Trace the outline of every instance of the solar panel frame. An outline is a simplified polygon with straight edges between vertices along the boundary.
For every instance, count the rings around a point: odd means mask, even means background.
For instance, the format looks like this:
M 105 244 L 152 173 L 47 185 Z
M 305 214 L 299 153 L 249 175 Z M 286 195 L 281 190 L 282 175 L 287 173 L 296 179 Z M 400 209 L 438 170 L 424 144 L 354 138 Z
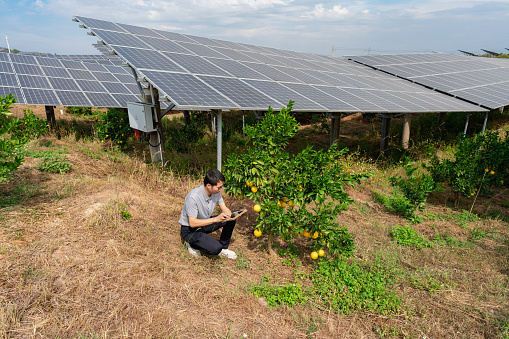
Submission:
M 128 33 L 114 32 L 97 29 L 94 29 L 94 34 L 96 34 L 100 39 L 104 41 L 108 41 L 110 45 L 117 46 L 131 47 L 145 49 L 150 49 L 152 48 L 141 39 L 132 34 Z
M 85 95 L 94 107 L 109 107 L 116 108 L 121 107 L 121 106 L 110 93 L 106 93 L 84 92 Z
M 121 27 L 117 24 L 112 22 L 95 19 L 79 16 L 75 16 L 76 20 L 77 19 L 87 27 L 89 28 L 102 29 L 113 31 L 122 32 L 127 32 L 126 30 Z
M 0 73 L 0 84 L 5 87 L 19 87 L 18 82 L 16 77 L 15 74 L 11 73 Z
M 47 77 L 47 78 L 50 83 L 52 88 L 56 90 L 82 91 L 81 90 L 73 79 Z
M 26 104 L 31 105 L 57 106 L 61 106 L 61 103 L 55 94 L 53 90 L 43 89 L 23 88 L 23 93 L 26 100 Z
M 23 64 L 16 63 L 12 63 L 14 69 L 17 74 L 34 75 L 42 76 L 44 75 L 39 65 Z
M 55 90 L 55 92 L 61 101 L 66 103 L 66 106 L 91 107 L 93 106 L 83 92 L 64 91 L 62 90 Z
M 21 87 L 23 88 L 42 89 L 52 89 L 52 88 L 49 82 L 45 76 L 35 76 L 22 74 L 18 74 L 17 76 Z
M 14 69 L 12 68 L 12 64 L 8 62 L 4 62 L 0 61 L 0 72 L 7 73 L 14 73 Z

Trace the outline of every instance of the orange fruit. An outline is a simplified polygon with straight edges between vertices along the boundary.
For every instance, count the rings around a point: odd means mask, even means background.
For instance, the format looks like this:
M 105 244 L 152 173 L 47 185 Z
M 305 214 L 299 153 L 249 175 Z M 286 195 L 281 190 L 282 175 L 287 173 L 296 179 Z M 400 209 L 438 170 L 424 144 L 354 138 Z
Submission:
M 287 197 L 283 197 L 281 200 L 281 201 L 286 202 L 287 202 L 288 198 Z
M 294 207 L 295 206 L 294 202 L 290 200 L 288 203 L 289 207 Z
M 316 260 L 318 257 L 319 255 L 316 251 L 312 251 L 310 255 L 313 260 Z
M 278 203 L 280 207 L 284 208 L 285 206 L 286 208 L 286 203 L 282 201 L 279 201 Z
M 311 234 L 306 230 L 304 231 L 303 231 L 302 235 L 305 237 L 309 237 Z
M 252 192 L 255 193 L 257 192 L 258 188 L 256 186 L 252 186 L 251 189 Z
M 255 229 L 254 232 L 255 237 L 260 237 L 262 235 L 262 231 L 258 229 Z
M 312 236 L 312 239 L 317 239 L 319 235 L 320 234 L 316 231 L 315 231 Z
M 253 210 L 256 212 L 260 212 L 261 210 L 261 206 L 257 204 L 253 207 Z
M 492 175 L 496 174 L 495 173 L 493 170 L 489 173 Z
M 489 172 L 489 169 L 487 168 L 486 167 L 485 172 Z
M 323 257 L 325 254 L 324 250 L 322 249 L 321 248 L 318 252 L 318 255 L 321 257 Z

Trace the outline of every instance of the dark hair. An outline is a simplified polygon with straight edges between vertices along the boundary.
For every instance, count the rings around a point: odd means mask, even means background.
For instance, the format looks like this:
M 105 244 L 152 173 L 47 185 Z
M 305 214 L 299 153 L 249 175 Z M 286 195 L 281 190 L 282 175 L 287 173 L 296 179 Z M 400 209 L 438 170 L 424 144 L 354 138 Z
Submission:
M 220 181 L 225 182 L 225 178 L 224 175 L 218 170 L 216 169 L 212 169 L 208 171 L 204 179 L 204 185 L 210 184 L 213 186 L 218 185 L 216 184 Z

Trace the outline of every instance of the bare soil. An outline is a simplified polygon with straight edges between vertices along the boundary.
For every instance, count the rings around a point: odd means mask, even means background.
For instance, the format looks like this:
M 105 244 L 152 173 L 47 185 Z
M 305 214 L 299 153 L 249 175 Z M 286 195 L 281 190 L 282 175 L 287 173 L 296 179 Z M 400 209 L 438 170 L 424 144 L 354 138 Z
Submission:
M 379 255 L 396 258 L 400 266 L 413 276 L 431 277 L 442 284 L 435 291 L 403 281 L 395 290 L 404 299 L 401 313 L 387 316 L 361 311 L 346 315 L 310 303 L 292 307 L 283 306 L 271 308 L 248 291 L 267 274 L 280 284 L 297 282 L 310 287 L 311 283 L 307 276 L 314 267 L 304 239 L 297 240 L 302 266 L 287 266 L 283 264 L 285 258 L 269 256 L 266 251 L 266 237 L 256 238 L 252 235 L 256 215 L 251 201 L 225 198 L 232 209 L 244 206 L 250 211 L 239 219 L 230 248 L 240 256 L 237 260 L 205 256 L 198 258 L 190 257 L 180 240 L 178 220 L 186 193 L 201 182 L 190 176 L 177 176 L 110 149 L 108 145 L 65 138 L 46 137 L 30 144 L 32 150 L 64 149 L 74 168 L 67 174 L 48 174 L 35 169 L 40 159 L 28 157 L 10 182 L 0 184 L 0 196 L 21 196 L 15 204 L 0 209 L 0 338 L 118 338 L 244 338 L 301 338 L 495 338 L 504 335 L 504 322 L 509 318 L 509 225 L 505 220 L 484 216 L 491 211 L 508 212 L 509 194 L 506 190 L 496 191 L 494 197 L 478 199 L 473 211 L 484 217 L 464 222 L 458 219 L 462 209 L 469 210 L 472 200 L 456 200 L 452 193 L 435 194 L 431 197 L 424 212 L 425 222 L 411 226 L 419 233 L 430 237 L 442 233 L 466 242 L 472 229 L 481 230 L 490 236 L 470 242 L 468 246 L 436 246 L 422 249 L 400 246 L 390 237 L 390 230 L 398 225 L 407 225 L 409 221 L 388 212 L 373 199 L 373 190 L 389 190 L 387 177 L 399 172 L 397 168 L 381 170 L 373 164 L 354 157 L 345 159 L 345 170 L 350 171 L 372 171 L 375 175 L 360 186 L 349 187 L 348 192 L 355 202 L 337 218 L 355 237 L 357 258 L 368 261 Z M 351 128 L 366 132 L 368 124 L 352 119 Z M 132 216 L 123 220 L 121 211 L 126 211 Z

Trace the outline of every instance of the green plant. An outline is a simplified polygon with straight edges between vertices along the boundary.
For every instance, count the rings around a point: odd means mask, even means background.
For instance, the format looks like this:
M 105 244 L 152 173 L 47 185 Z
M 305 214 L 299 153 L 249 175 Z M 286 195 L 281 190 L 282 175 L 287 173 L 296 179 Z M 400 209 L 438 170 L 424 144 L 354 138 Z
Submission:
M 41 156 L 41 162 L 37 165 L 37 169 L 44 172 L 58 173 L 62 174 L 66 173 L 74 166 L 70 163 L 65 156 L 55 153 L 51 152 L 47 152 Z
M 325 113 L 321 113 L 317 114 L 313 114 L 311 117 L 311 124 L 314 130 L 318 132 L 324 131 L 325 132 L 330 133 L 330 125 L 326 116 Z
M 432 239 L 434 244 L 441 246 L 462 247 L 466 246 L 469 244 L 467 242 L 461 241 L 451 236 L 447 233 L 443 233 L 445 234 L 439 234 L 435 235 Z
M 436 184 L 431 175 L 422 173 L 419 175 L 416 174 L 417 167 L 411 165 L 409 156 L 404 158 L 403 165 L 407 178 L 403 179 L 401 176 L 397 177 L 389 177 L 391 184 L 399 188 L 403 194 L 412 204 L 415 209 L 423 210 L 429 194 L 434 191 L 444 191 L 440 186 Z
M 122 110 L 118 109 L 114 109 L 110 108 L 107 112 L 100 115 L 97 123 L 96 124 L 96 133 L 99 139 L 103 142 L 106 140 L 111 140 L 113 144 L 123 148 L 127 147 L 127 141 L 132 134 L 133 133 L 129 123 L 128 114 Z
M 8 180 L 11 176 L 11 173 L 19 167 L 24 160 L 24 157 L 18 152 L 28 140 L 24 138 L 19 138 L 12 134 L 22 123 L 17 119 L 10 119 L 6 116 L 11 113 L 7 112 L 13 104 L 17 101 L 11 93 L 5 97 L 0 95 L 0 182 Z
M 280 110 L 276 115 L 270 107 L 263 120 L 255 125 L 246 127 L 246 133 L 250 139 L 247 150 L 240 154 L 231 154 L 224 166 L 229 194 L 238 197 L 246 196 L 254 200 L 261 210 L 254 226 L 268 236 L 268 251 L 274 255 L 273 243 L 276 236 L 280 236 L 285 240 L 291 242 L 297 234 L 306 231 L 316 236 L 308 239 L 313 250 L 327 246 L 331 255 L 350 255 L 353 250 L 353 241 L 345 227 L 339 228 L 335 220 L 338 214 L 352 202 L 345 190 L 346 185 L 357 183 L 369 176 L 363 174 L 355 175 L 346 173 L 338 160 L 347 150 L 338 151 L 335 145 L 324 151 L 317 151 L 309 147 L 297 154 L 285 153 L 285 148 L 298 129 L 298 124 L 291 114 L 293 102 L 290 101 L 288 107 Z
M 346 261 L 345 259 L 339 258 L 328 261 L 321 261 L 317 263 L 316 270 L 310 275 L 314 285 L 314 289 L 318 299 L 328 307 L 339 313 L 349 314 L 354 311 L 362 309 L 368 310 L 382 314 L 388 314 L 397 312 L 400 308 L 403 300 L 398 296 L 392 288 L 396 283 L 401 274 L 395 265 L 383 261 L 380 257 L 376 257 L 372 264 L 364 263 L 354 260 Z
M 481 229 L 477 228 L 473 228 L 475 229 L 470 230 L 468 238 L 470 241 L 477 240 L 485 238 L 487 235 L 485 231 Z
M 409 226 L 405 226 L 403 227 L 398 225 L 398 226 L 390 231 L 391 235 L 396 241 L 399 245 L 408 246 L 413 246 L 421 249 L 425 247 L 433 247 L 433 242 L 429 241 L 424 237 L 420 236 L 414 229 Z
M 397 191 L 388 196 L 384 196 L 379 192 L 374 191 L 373 194 L 374 199 L 384 205 L 386 209 L 390 212 L 398 214 L 411 221 L 414 223 L 418 223 L 422 222 L 422 217 L 415 214 L 415 207 L 401 192 Z
M 272 307 L 283 304 L 290 306 L 292 306 L 306 302 L 308 298 L 305 295 L 303 287 L 299 284 L 291 284 L 279 286 L 270 284 L 270 277 L 265 276 L 261 278 L 261 283 L 252 287 L 250 291 L 252 293 L 258 298 L 260 297 L 264 297 L 268 304 L 268 305 Z
M 19 126 L 15 129 L 13 133 L 14 137 L 20 140 L 27 140 L 37 139 L 43 135 L 48 131 L 48 126 L 46 121 L 38 117 L 34 114 L 32 110 L 24 110 L 24 117 Z

